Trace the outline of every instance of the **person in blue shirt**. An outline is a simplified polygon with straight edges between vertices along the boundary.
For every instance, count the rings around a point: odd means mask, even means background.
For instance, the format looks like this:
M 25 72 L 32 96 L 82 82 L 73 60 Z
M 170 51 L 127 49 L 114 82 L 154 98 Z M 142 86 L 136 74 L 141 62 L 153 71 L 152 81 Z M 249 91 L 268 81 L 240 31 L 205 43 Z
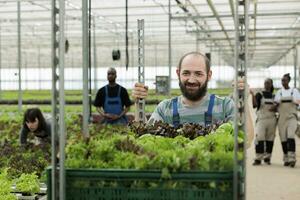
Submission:
M 127 119 L 126 114 L 129 110 L 131 105 L 131 102 L 128 93 L 126 89 L 120 85 L 116 83 L 117 74 L 115 69 L 113 68 L 109 68 L 107 72 L 107 79 L 109 83 L 105 86 L 99 89 L 96 96 L 94 103 L 94 107 L 95 106 L 97 110 L 103 118 L 103 119 L 102 123 L 107 124 L 127 124 L 128 120 Z

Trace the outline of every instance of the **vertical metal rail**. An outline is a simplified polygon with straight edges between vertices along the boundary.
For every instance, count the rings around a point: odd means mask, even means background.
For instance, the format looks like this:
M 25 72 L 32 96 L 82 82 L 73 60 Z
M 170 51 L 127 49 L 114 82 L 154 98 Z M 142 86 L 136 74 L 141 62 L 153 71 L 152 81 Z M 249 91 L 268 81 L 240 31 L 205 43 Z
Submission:
M 298 48 L 299 44 L 297 43 L 295 47 L 296 49 L 297 47 L 297 59 L 298 73 L 298 88 L 300 88 L 300 66 L 298 62 L 299 57 L 298 54 L 299 53 Z
M 21 8 L 20 1 L 18 1 L 17 4 L 17 18 L 18 24 L 17 22 L 18 38 L 18 44 L 17 42 L 18 50 L 18 111 L 21 112 L 22 110 L 22 95 L 21 72 Z
M 60 156 L 59 177 L 59 199 L 61 200 L 65 200 L 66 196 L 65 191 L 65 168 L 64 164 L 65 158 L 65 145 L 66 141 L 65 120 L 65 110 L 64 108 L 65 104 L 64 79 L 65 57 L 65 37 L 64 33 L 65 13 L 65 0 L 59 0 L 59 9 L 60 7 L 59 22 L 60 27 L 59 36 L 59 107 L 60 105 L 59 114 L 59 152 Z
M 92 9 L 92 5 L 91 0 L 88 0 L 88 92 L 89 90 L 88 99 L 89 108 L 88 111 L 88 118 L 87 122 L 89 123 L 92 117 L 92 112 L 91 114 L 92 108 L 92 72 L 91 49 L 91 31 L 92 15 L 91 11 Z
M 2 90 L 1 77 L 2 63 L 2 42 L 1 44 L 2 40 L 1 33 L 2 33 L 1 28 L 1 20 L 0 23 L 0 101 L 2 98 Z
M 89 88 L 88 84 L 89 80 L 88 74 L 89 62 L 89 40 L 88 19 L 88 0 L 82 0 L 82 46 L 83 66 L 83 125 L 82 129 L 84 137 L 88 138 L 89 136 L 88 126 L 89 120 Z
M 294 50 L 294 86 L 296 89 L 297 85 L 297 74 L 298 60 L 298 52 L 297 45 L 295 45 Z M 300 85 L 299 86 L 300 88 Z
M 57 176 L 58 178 L 57 163 L 56 156 L 58 151 L 56 143 L 57 139 L 59 126 L 58 122 L 59 118 L 58 114 L 59 112 L 59 106 L 58 97 L 59 97 L 57 85 L 59 77 L 57 73 L 57 71 L 59 60 L 57 54 L 58 47 L 57 34 L 58 30 L 59 32 L 59 27 L 56 23 L 56 16 L 58 15 L 59 11 L 59 10 L 56 6 L 56 0 L 52 0 L 51 5 L 51 56 L 52 78 L 52 114 L 51 137 L 51 141 L 52 147 L 51 151 L 52 155 L 51 160 L 52 169 L 51 174 L 51 190 L 52 188 L 51 195 L 51 199 L 54 200 L 58 199 L 58 183 Z
M 234 177 L 233 184 L 234 200 L 241 200 L 245 199 L 245 194 L 246 166 L 245 159 L 246 161 L 246 148 L 247 138 L 245 133 L 244 140 L 244 145 L 240 148 L 238 144 L 238 133 L 241 131 L 245 132 L 245 112 L 249 112 L 245 109 L 245 105 L 247 102 L 246 93 L 247 95 L 247 81 L 246 79 L 247 75 L 248 53 L 248 5 L 248 0 L 236 0 L 236 6 L 234 20 L 235 18 L 235 28 L 236 32 L 235 43 L 235 63 L 234 61 L 236 71 L 235 84 L 235 92 L 234 96 L 235 102 L 234 139 L 235 139 L 234 146 Z M 238 81 L 243 79 L 245 85 L 244 89 L 238 89 Z M 238 155 L 242 150 L 243 154 L 243 159 L 239 160 Z
M 65 7 L 65 0 L 59 0 L 59 9 L 56 5 L 56 0 L 52 0 L 51 5 L 51 17 L 52 21 L 51 26 L 52 26 L 51 35 L 51 51 L 52 83 L 52 134 L 51 138 L 52 150 L 52 171 L 51 200 L 58 200 L 56 199 L 65 200 L 65 167 L 64 169 L 65 154 L 64 150 L 65 146 L 65 141 L 66 135 L 65 124 L 64 117 L 65 119 L 64 108 L 65 104 L 64 93 L 64 67 L 65 45 L 64 29 Z M 57 156 L 58 154 L 58 145 L 59 143 L 59 155 L 60 165 L 58 170 Z M 57 18 L 59 18 L 59 26 L 57 23 Z
M 138 82 L 141 83 L 145 84 L 145 76 L 144 69 L 145 71 L 144 60 L 144 19 L 140 19 L 142 20 L 138 20 Z M 143 123 L 145 122 L 145 99 L 138 99 L 137 102 L 137 117 L 138 122 Z
M 134 36 L 133 32 L 130 32 L 131 40 L 131 66 L 134 67 Z
M 38 46 L 38 55 L 37 60 L 38 58 L 37 62 L 38 61 L 39 77 L 39 87 L 38 87 L 40 91 L 41 89 L 41 78 L 42 80 L 41 75 L 42 77 L 41 72 L 41 57 L 40 46 Z
M 94 91 L 95 95 L 98 89 L 97 86 L 97 53 L 96 38 L 96 20 L 94 16 L 93 18 L 93 47 L 94 63 Z
M 171 21 L 172 17 L 171 8 L 171 0 L 169 0 L 168 5 L 168 11 L 169 15 L 168 24 L 168 57 L 169 73 L 169 82 L 168 93 L 170 96 L 171 92 L 171 84 L 172 80 L 171 73 L 172 63 L 172 59 L 171 42 Z
M 196 50 L 198 53 L 199 49 L 199 33 L 197 31 L 196 36 Z

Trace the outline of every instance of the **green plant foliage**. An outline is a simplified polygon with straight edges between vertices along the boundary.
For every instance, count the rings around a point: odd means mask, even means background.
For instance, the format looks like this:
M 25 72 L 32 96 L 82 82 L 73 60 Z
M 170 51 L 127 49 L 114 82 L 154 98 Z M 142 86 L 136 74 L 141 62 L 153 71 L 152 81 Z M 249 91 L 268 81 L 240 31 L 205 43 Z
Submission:
M 12 194 L 3 194 L 5 195 L 0 195 L 0 200 L 16 200 L 19 199 L 15 196 L 17 195 Z
M 33 174 L 23 174 L 17 179 L 16 183 L 16 187 L 17 191 L 27 194 L 33 195 L 34 194 L 39 192 L 40 190 L 39 182 L 38 177 L 35 173 L 31 173 Z
M 2 170 L 0 174 L 0 196 L 6 195 L 10 194 L 11 190 L 12 181 L 8 179 L 7 174 L 7 169 L 3 170 Z
M 67 154 L 66 166 L 72 168 L 104 168 L 127 169 L 138 169 L 142 170 L 153 169 L 163 170 L 162 176 L 167 177 L 169 173 L 190 170 L 199 170 L 203 171 L 218 170 L 233 170 L 233 152 L 234 148 L 233 125 L 230 123 L 226 123 L 217 128 L 219 126 L 213 126 L 209 129 L 205 129 L 205 131 L 212 131 L 201 135 L 193 139 L 189 139 L 190 135 L 196 135 L 190 131 L 187 137 L 182 133 L 187 133 L 185 128 L 190 129 L 191 126 L 186 126 L 180 127 L 181 132 L 176 131 L 177 136 L 164 132 L 165 136 L 159 135 L 155 132 L 134 135 L 133 133 L 126 128 L 108 126 L 100 128 L 91 129 L 99 133 L 91 132 L 91 139 L 85 140 L 81 137 L 74 135 L 70 137 L 66 150 Z M 137 129 L 145 131 L 142 126 Z

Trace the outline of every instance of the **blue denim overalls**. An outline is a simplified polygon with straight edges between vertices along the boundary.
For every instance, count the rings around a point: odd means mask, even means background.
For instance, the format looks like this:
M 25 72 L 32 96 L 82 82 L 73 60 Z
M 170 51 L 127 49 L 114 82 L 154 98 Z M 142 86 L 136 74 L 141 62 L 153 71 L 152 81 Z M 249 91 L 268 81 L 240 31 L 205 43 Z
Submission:
M 116 97 L 109 97 L 108 92 L 108 85 L 106 85 L 105 88 L 105 100 L 103 110 L 104 108 L 105 113 L 107 113 L 119 115 L 121 114 L 123 110 L 122 103 L 120 95 L 121 91 L 121 86 L 119 86 L 118 93 Z M 127 119 L 125 115 L 122 116 L 122 117 L 116 120 L 111 120 L 105 119 L 103 122 L 103 123 L 108 124 L 127 124 Z

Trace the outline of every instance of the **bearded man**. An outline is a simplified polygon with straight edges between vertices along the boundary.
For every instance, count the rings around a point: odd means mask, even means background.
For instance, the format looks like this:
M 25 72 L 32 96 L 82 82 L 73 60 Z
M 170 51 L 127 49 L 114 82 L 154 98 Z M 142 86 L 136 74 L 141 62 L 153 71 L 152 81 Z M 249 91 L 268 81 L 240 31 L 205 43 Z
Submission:
M 212 76 L 212 72 L 210 68 L 210 61 L 206 56 L 198 52 L 191 52 L 186 54 L 180 59 L 176 72 L 178 76 L 180 89 L 181 89 L 182 95 L 171 99 L 167 99 L 160 102 L 151 116 L 148 122 L 150 124 L 160 120 L 176 127 L 181 124 L 188 123 L 195 123 L 203 125 L 208 125 L 222 121 L 226 121 L 233 120 L 234 114 L 234 103 L 232 99 L 228 97 L 219 97 L 213 94 L 207 93 L 207 85 Z M 148 92 L 147 87 L 140 83 L 136 83 L 133 92 L 133 96 L 135 99 L 142 98 L 146 98 Z

